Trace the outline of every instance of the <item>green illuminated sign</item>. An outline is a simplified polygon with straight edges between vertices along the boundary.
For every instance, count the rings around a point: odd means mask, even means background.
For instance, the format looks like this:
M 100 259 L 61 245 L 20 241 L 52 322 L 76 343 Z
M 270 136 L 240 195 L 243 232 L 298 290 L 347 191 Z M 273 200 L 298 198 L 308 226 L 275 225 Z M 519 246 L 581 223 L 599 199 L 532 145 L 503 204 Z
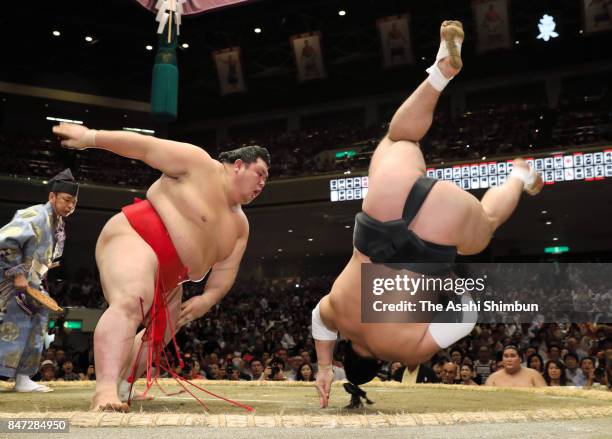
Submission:
M 564 253 L 569 251 L 569 247 L 565 246 L 558 246 L 554 247 L 546 247 L 544 250 L 545 253 L 550 254 L 559 254 Z
M 353 150 L 349 150 L 347 151 L 337 152 L 335 153 L 335 157 L 336 159 L 349 158 L 356 156 L 357 152 Z
M 80 320 L 68 320 L 64 321 L 63 327 L 67 329 L 78 330 L 82 330 L 82 321 Z M 56 324 L 56 320 L 50 320 L 49 323 L 49 329 L 51 329 L 55 328 Z

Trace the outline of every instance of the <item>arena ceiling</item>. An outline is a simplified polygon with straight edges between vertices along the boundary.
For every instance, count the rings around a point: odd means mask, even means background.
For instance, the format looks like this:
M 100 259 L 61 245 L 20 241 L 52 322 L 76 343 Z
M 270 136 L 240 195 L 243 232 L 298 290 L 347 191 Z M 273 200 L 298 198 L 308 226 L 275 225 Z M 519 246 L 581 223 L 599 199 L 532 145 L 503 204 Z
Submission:
M 450 17 L 464 20 L 468 37 L 463 48 L 468 61 L 460 80 L 523 72 L 528 75 L 535 70 L 612 58 L 610 51 L 602 51 L 601 47 L 610 47 L 611 33 L 588 37 L 580 34 L 580 0 L 565 1 L 511 2 L 512 35 L 522 42 L 514 50 L 481 55 L 475 53 L 472 12 L 469 1 L 363 0 L 258 0 L 241 6 L 184 18 L 180 41 L 188 43 L 190 48 L 179 50 L 180 86 L 179 110 L 182 122 L 290 106 L 312 104 L 338 99 L 405 89 L 423 76 L 423 69 L 429 65 L 438 45 L 437 34 L 440 21 Z M 153 15 L 132 0 L 106 0 L 102 2 L 68 0 L 60 2 L 8 2 L 0 16 L 0 36 L 4 44 L 0 80 L 145 101 L 149 99 L 151 74 L 155 51 L 146 51 L 145 45 L 156 45 L 156 25 Z M 417 65 L 384 70 L 381 65 L 380 47 L 375 23 L 377 18 L 410 12 L 412 19 L 411 30 Z M 295 63 L 289 45 L 290 35 L 310 31 L 321 31 L 323 38 L 323 54 L 328 73 L 326 80 L 303 84 L 297 82 Z M 248 93 L 221 98 L 211 52 L 228 46 L 241 46 Z M 538 17 L 545 12 L 553 12 L 560 17 L 561 38 L 545 46 L 535 39 L 534 32 Z M 259 35 L 253 32 L 255 26 L 263 29 Z M 340 9 L 346 10 L 346 16 L 337 15 Z

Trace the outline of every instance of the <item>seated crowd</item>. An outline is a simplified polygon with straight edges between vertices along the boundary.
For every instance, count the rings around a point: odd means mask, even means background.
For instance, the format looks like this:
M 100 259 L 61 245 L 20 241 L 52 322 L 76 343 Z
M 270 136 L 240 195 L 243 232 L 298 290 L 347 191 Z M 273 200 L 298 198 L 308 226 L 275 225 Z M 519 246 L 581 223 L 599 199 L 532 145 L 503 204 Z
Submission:
M 474 104 L 461 114 L 452 116 L 448 106 L 441 105 L 437 110 L 431 130 L 421 143 L 427 163 L 432 165 L 446 161 L 479 160 L 483 157 L 512 156 L 527 152 L 563 147 L 603 144 L 612 141 L 612 113 L 610 105 L 610 94 L 605 87 L 597 96 L 584 96 L 578 91 L 563 97 L 555 110 L 543 104 L 511 102 L 507 100 L 489 104 Z M 353 118 L 348 120 L 334 120 L 334 124 L 326 123 L 317 128 L 306 128 L 290 133 L 271 130 L 250 134 L 229 132 L 227 140 L 217 145 L 201 145 L 214 157 L 220 151 L 234 148 L 248 144 L 259 144 L 268 148 L 272 158 L 271 178 L 282 178 L 366 169 L 372 152 L 388 128 L 388 123 L 365 127 L 363 120 Z M 69 166 L 76 171 L 79 181 L 139 188 L 149 186 L 160 174 L 142 163 L 99 151 L 91 150 L 79 152 L 62 150 L 55 139 L 43 139 L 23 133 L 0 132 L 0 173 L 23 177 L 45 178 L 56 174 L 59 168 Z M 336 159 L 333 155 L 321 153 L 338 149 L 355 151 L 357 155 Z
M 169 354 L 176 373 L 188 379 L 229 380 L 314 381 L 317 370 L 316 354 L 310 331 L 310 312 L 320 298 L 322 291 L 328 291 L 333 277 L 315 277 L 307 279 L 291 279 L 238 282 L 222 302 L 202 318 L 190 323 L 176 335 L 185 367 L 179 368 L 170 348 Z M 612 386 L 612 326 L 598 324 L 546 324 L 535 322 L 531 324 L 478 324 L 470 335 L 449 348 L 438 353 L 426 364 L 412 365 L 390 362 L 383 364 L 377 379 L 405 382 L 480 385 L 495 385 L 494 380 L 486 381 L 494 372 L 506 369 L 530 368 L 542 377 L 541 385 L 558 386 Z M 56 330 L 56 339 L 43 355 L 39 380 L 80 380 L 95 379 L 92 343 L 82 349 L 71 347 L 70 330 Z M 88 279 L 88 293 L 79 295 L 78 304 L 101 303 L 99 286 L 90 276 L 82 275 L 82 279 Z M 335 378 L 340 380 L 345 378 L 341 354 L 335 360 Z M 201 293 L 202 284 L 190 283 L 185 286 L 186 297 Z M 68 306 L 77 304 L 69 302 L 78 295 L 69 295 L 64 303 Z M 77 284 L 68 282 L 65 291 L 70 291 Z

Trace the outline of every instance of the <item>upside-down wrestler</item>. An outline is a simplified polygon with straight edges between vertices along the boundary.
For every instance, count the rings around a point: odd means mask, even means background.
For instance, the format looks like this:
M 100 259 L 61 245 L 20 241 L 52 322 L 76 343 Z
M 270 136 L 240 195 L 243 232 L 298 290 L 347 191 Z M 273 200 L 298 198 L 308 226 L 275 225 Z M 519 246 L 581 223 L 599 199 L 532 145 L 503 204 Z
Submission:
M 456 21 L 444 21 L 440 29 L 441 43 L 434 64 L 427 70 L 429 76 L 400 107 L 392 118 L 387 135 L 381 140 L 371 160 L 369 171 L 369 189 L 362 205 L 362 211 L 356 217 L 353 241 L 354 249 L 351 259 L 334 283 L 330 293 L 323 297 L 312 312 L 312 330 L 319 364 L 316 384 L 322 408 L 327 406 L 333 377 L 332 358 L 338 332 L 349 341 L 344 358 L 344 365 L 348 381 L 357 385 L 370 381 L 379 370 L 379 360 L 398 361 L 412 366 L 428 360 L 438 350 L 449 346 L 470 333 L 476 320 L 465 315 L 456 323 L 391 323 L 381 324 L 361 323 L 361 265 L 365 263 L 432 263 L 447 266 L 453 263 L 457 254 L 469 255 L 481 252 L 488 244 L 494 231 L 507 220 L 515 209 L 523 190 L 535 196 L 543 187 L 542 179 L 523 159 L 514 160 L 512 173 L 503 185 L 489 189 L 480 201 L 454 184 L 425 177 L 426 166 L 418 143 L 431 127 L 434 110 L 442 90 L 463 67 L 460 51 L 464 36 L 462 25 Z

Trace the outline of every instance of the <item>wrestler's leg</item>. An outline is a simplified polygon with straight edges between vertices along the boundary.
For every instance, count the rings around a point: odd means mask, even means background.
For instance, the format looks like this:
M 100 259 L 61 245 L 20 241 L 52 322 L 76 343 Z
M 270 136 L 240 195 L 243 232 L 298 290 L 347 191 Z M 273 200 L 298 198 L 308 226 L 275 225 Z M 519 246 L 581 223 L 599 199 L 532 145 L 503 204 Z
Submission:
M 405 140 L 414 142 L 418 142 L 425 136 L 431 125 L 435 108 L 441 93 L 432 84 L 428 78 L 413 92 L 399 108 L 394 115 L 390 124 L 388 137 L 393 141 Z M 454 67 L 450 56 L 441 59 L 437 64 L 440 71 L 445 78 L 449 79 L 455 76 L 460 72 L 461 68 Z
M 465 200 L 465 204 L 467 208 L 465 225 L 462 229 L 462 235 L 457 246 L 459 253 L 466 255 L 479 253 L 487 246 L 495 230 L 501 226 L 510 216 L 516 208 L 524 188 L 524 182 L 511 174 L 503 185 L 489 189 L 480 201 L 467 192 L 462 192 L 462 196 Z M 529 172 L 530 166 L 522 159 L 516 159 L 513 163 L 514 168 L 522 168 Z M 543 187 L 542 176 L 538 176 L 535 183 L 536 193 Z
M 142 338 L 144 334 L 144 328 L 136 335 L 130 355 L 123 368 L 119 385 L 119 398 L 127 402 L 130 385 L 126 385 L 129 377 L 133 369 L 134 363 L 142 342 Z M 175 334 L 178 332 L 177 324 L 180 313 L 180 309 L 182 301 L 182 286 L 179 286 L 169 294 L 168 310 L 170 322 Z M 146 345 L 142 347 L 142 352 L 139 359 L 135 374 L 136 379 L 142 377 L 146 369 L 146 363 L 147 359 L 146 352 Z M 171 334 L 168 327 L 165 333 L 165 344 L 171 342 Z M 140 394 L 136 391 L 134 399 L 140 399 Z M 151 396 L 145 399 L 152 399 Z
M 92 399 L 92 409 L 105 408 L 119 410 L 127 410 L 127 405 L 120 403 L 117 393 L 117 384 L 122 368 L 130 353 L 138 325 L 142 322 L 142 313 L 147 313 L 152 302 L 157 264 L 157 258 L 151 247 L 134 232 L 114 234 L 110 238 L 104 236 L 104 230 L 96 249 L 96 258 L 105 297 L 109 305 L 97 324 L 94 335 L 94 344 L 96 375 L 96 391 Z

